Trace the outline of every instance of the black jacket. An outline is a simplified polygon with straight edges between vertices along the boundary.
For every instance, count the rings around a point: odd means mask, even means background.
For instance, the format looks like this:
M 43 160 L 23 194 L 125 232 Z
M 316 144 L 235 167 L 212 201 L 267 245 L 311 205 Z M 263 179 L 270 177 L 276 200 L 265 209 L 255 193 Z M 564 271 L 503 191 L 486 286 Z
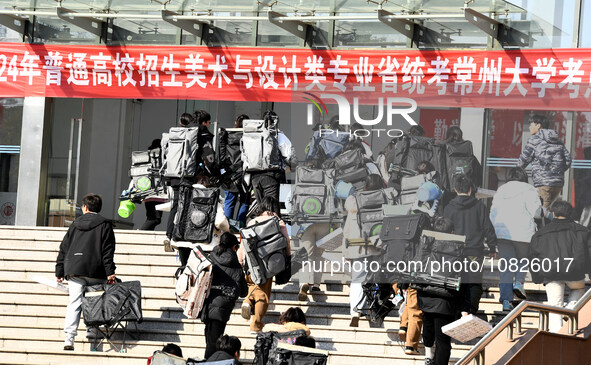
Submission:
M 238 260 L 236 253 L 232 250 L 226 250 L 219 256 L 215 250 L 210 255 L 210 259 L 213 263 L 212 281 L 210 293 L 206 300 L 201 319 L 205 322 L 209 320 L 215 320 L 224 322 L 228 321 L 236 301 L 238 297 L 245 297 L 248 293 L 248 288 L 243 270 Z
M 456 316 L 460 302 L 460 295 L 458 291 L 448 290 L 450 294 L 449 298 L 428 293 L 424 291 L 418 290 L 417 292 L 419 309 L 424 312 L 429 313 L 435 313 L 450 316 Z
M 206 360 L 209 362 L 227 360 L 231 360 L 235 358 L 231 355 L 223 351 L 217 351 L 211 356 Z M 234 364 L 237 365 L 242 365 L 242 363 L 237 360 L 234 360 Z
M 73 222 L 62 241 L 56 263 L 55 273 L 56 277 L 78 276 L 82 276 L 101 279 L 105 279 L 109 276 L 115 273 L 116 267 L 114 263 L 115 239 L 111 221 L 95 213 L 88 213 L 79 217 Z
M 585 274 L 591 273 L 591 232 L 586 228 L 570 219 L 554 219 L 551 223 L 541 228 L 532 238 L 530 246 L 530 256 L 532 260 L 530 266 L 533 282 L 538 283 L 547 283 L 551 281 L 576 281 L 585 279 Z M 536 263 L 535 259 L 539 259 L 539 271 Z M 558 268 L 557 266 L 556 259 L 558 259 Z
M 482 202 L 471 196 L 456 196 L 446 206 L 444 210 L 443 216 L 451 219 L 454 224 L 454 233 L 460 235 L 466 235 L 466 245 L 464 252 L 464 256 L 481 256 L 485 254 L 484 249 L 484 239 L 485 237 L 491 252 L 496 252 L 497 240 L 494 228 L 490 220 L 488 210 Z

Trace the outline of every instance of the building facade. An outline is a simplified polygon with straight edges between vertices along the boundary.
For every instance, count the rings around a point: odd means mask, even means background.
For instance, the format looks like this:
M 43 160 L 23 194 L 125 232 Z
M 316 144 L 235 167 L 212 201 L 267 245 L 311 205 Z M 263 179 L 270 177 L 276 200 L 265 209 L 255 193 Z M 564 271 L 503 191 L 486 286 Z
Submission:
M 126 221 L 117 216 L 118 196 L 129 183 L 130 151 L 144 150 L 164 131 L 174 125 L 182 113 L 202 109 L 208 110 L 217 126 L 230 127 L 236 115 L 245 114 L 257 119 L 265 110 L 274 109 L 281 117 L 281 127 L 299 147 L 299 159 L 312 132 L 305 121 L 311 103 L 288 96 L 295 80 L 332 74 L 330 79 L 358 85 L 362 67 L 375 79 L 364 86 L 382 87 L 387 66 L 379 61 L 389 56 L 398 59 L 397 96 L 411 98 L 418 104 L 409 116 L 425 128 L 427 135 L 442 140 L 448 127 L 458 124 L 472 143 L 483 166 L 484 186 L 494 190 L 504 181 L 506 167 L 514 165 L 529 136 L 529 117 L 534 114 L 545 114 L 574 158 L 561 196 L 573 202 L 579 211 L 590 204 L 591 160 L 591 108 L 586 100 L 590 95 L 591 23 L 585 16 L 591 11 L 591 0 L 543 0 L 408 1 L 402 2 L 353 0 L 273 1 L 239 0 L 230 3 L 218 0 L 168 1 L 31 1 L 0 1 L 0 107 L 0 224 L 63 226 L 72 216 L 72 204 L 91 191 L 104 196 L 103 215 L 115 219 L 120 227 L 138 227 L 145 216 L 141 207 Z M 185 81 L 181 88 L 148 88 L 156 75 L 170 77 L 176 72 Z M 357 113 L 366 121 L 380 117 L 382 108 L 371 102 L 362 102 Z M 342 113 L 337 104 L 327 102 L 325 108 L 313 109 L 315 121 Z M 124 85 L 122 57 L 127 52 L 135 58 L 128 68 L 138 86 Z M 106 88 L 95 57 L 108 55 L 111 87 Z M 192 51 L 206 55 L 202 68 L 187 69 L 183 62 Z M 387 145 L 389 138 L 372 133 L 365 138 L 376 154 Z M 25 57 L 38 55 L 39 76 L 28 76 Z M 437 57 L 450 60 L 446 77 L 435 78 Z M 348 60 L 346 74 L 332 72 L 339 55 Z M 223 58 L 228 70 L 229 82 L 211 66 Z M 324 55 L 323 68 L 315 74 L 305 65 Z M 514 69 L 527 88 L 525 97 L 506 68 Z M 390 127 L 406 130 L 409 124 L 398 114 Z M 152 70 L 142 55 L 158 55 L 158 63 Z M 496 80 L 493 65 L 483 60 L 504 60 Z M 300 57 L 296 72 L 289 76 L 291 55 Z M 206 89 L 184 87 L 190 81 L 210 83 Z M 50 70 L 61 69 L 60 83 L 51 78 Z M 408 57 L 428 64 L 413 69 Z M 229 88 L 233 84 L 248 85 L 252 77 L 253 86 L 247 89 Z M 236 60 L 239 54 L 251 63 L 241 65 Z M 46 57 L 61 52 L 60 62 Z M 448 85 L 444 95 L 440 94 L 439 83 Z M 317 96 L 322 91 L 318 86 L 308 91 Z M 171 54 L 181 66 L 176 70 Z M 89 83 L 77 88 L 76 81 Z M 38 84 L 34 77 L 44 77 Z M 78 66 L 83 61 L 89 68 Z

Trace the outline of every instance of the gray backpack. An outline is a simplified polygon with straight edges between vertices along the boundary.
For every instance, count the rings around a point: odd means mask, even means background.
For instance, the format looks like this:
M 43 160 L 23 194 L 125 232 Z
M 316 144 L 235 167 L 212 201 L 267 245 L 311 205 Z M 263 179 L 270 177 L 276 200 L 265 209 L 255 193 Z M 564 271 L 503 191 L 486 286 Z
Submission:
M 292 214 L 297 222 L 325 222 L 330 221 L 330 218 L 337 213 L 334 196 L 334 186 L 332 177 L 334 170 L 313 169 L 308 167 L 298 166 L 296 169 L 296 179 L 292 196 Z
M 382 205 L 394 205 L 398 194 L 394 188 L 388 188 L 373 191 L 361 191 L 354 194 L 358 209 L 357 216 L 358 223 L 362 237 L 367 240 L 371 237 L 380 235 L 384 217 Z
M 414 176 L 408 176 L 402 177 L 401 182 L 401 204 L 406 205 L 412 205 L 417 199 L 416 194 L 418 190 L 422 184 L 428 181 L 432 181 L 435 176 L 436 172 L 432 170 L 432 172 L 425 174 L 421 174 Z
M 163 175 L 168 178 L 174 178 L 191 177 L 195 176 L 197 170 L 198 132 L 198 128 L 172 127 L 168 133 L 163 133 L 161 141 L 163 153 L 163 163 L 162 167 Z
M 133 182 L 133 188 L 137 191 L 142 191 L 144 192 L 155 188 L 155 180 L 151 170 L 153 167 L 150 158 L 150 151 L 132 151 L 131 165 L 129 174 Z
M 287 263 L 287 249 L 288 243 L 286 238 L 280 230 L 279 218 L 275 217 L 240 230 L 241 236 L 245 243 L 244 245 L 248 267 L 252 281 L 257 285 L 261 285 L 276 275 L 285 270 Z
M 243 120 L 243 134 L 240 146 L 244 171 L 258 171 L 277 170 L 282 168 L 281 155 L 278 146 L 278 133 L 277 122 L 274 118 L 269 120 Z

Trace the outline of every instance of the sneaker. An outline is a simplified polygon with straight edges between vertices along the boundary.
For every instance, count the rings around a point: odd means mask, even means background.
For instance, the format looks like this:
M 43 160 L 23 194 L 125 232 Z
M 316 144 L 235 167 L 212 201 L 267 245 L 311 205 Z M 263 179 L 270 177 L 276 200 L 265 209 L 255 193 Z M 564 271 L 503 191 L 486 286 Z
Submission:
M 168 238 L 167 238 L 163 241 L 164 247 L 164 251 L 167 252 L 172 252 L 174 251 L 172 247 L 171 246 L 171 240 Z
M 350 323 L 349 326 L 352 327 L 358 327 L 359 325 L 359 320 L 361 315 L 359 312 L 355 312 L 351 317 Z
M 310 285 L 306 283 L 303 283 L 301 287 L 298 296 L 298 300 L 301 301 L 306 301 L 307 299 L 307 295 Z
M 249 303 L 245 302 L 244 301 L 241 307 L 241 316 L 246 320 L 250 320 L 251 314 L 251 306 Z
M 319 286 L 312 286 L 310 290 L 311 294 L 313 292 L 317 292 L 317 293 L 321 292 L 321 290 Z
M 434 359 L 429 358 L 425 358 L 425 360 L 424 364 L 427 365 L 435 365 Z
M 74 349 L 74 340 L 75 336 L 70 334 L 67 334 L 64 342 L 64 346 L 63 348 L 64 350 L 73 351 Z
M 504 300 L 503 303 L 502 310 L 508 312 L 513 310 L 514 308 L 510 301 L 506 300 Z
M 406 346 L 404 351 L 406 355 L 418 355 L 420 354 L 418 350 L 410 346 Z
M 513 287 L 513 292 L 515 295 L 517 297 L 521 299 L 527 299 L 526 293 L 522 283 L 518 282 L 517 281 Z
M 406 335 L 407 327 L 400 327 L 399 332 L 398 330 L 398 335 L 401 342 L 405 342 L 406 340 Z

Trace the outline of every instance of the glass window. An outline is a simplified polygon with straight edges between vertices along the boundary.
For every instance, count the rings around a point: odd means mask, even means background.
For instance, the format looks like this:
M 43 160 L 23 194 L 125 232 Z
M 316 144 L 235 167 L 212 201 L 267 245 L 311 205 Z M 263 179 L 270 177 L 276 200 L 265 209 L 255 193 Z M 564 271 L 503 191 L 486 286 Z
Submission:
M 591 212 L 591 112 L 580 112 L 576 114 L 576 124 L 574 142 L 575 142 L 574 151 L 572 155 L 573 160 L 572 167 L 574 175 L 574 192 L 573 192 L 575 208 L 579 217 L 583 218 L 588 217 Z M 588 209 L 585 216 L 581 216 L 584 209 Z M 585 220 L 582 224 L 588 225 L 589 221 Z
M 22 42 L 23 38 L 22 34 L 19 33 L 2 25 L 0 25 L 0 42 Z
M 522 32 L 530 35 L 530 43 L 529 48 L 561 48 L 572 47 L 574 23 L 576 15 L 575 10 L 575 0 L 553 0 L 541 1 L 513 0 L 514 5 L 522 8 L 526 11 L 519 13 L 515 13 L 499 14 L 496 19 Z
M 56 43 L 64 44 L 64 43 L 87 44 L 97 43 L 99 38 L 99 37 L 83 29 L 78 27 L 73 24 L 59 18 L 38 17 L 35 22 L 33 40 L 34 43 L 43 43 L 47 44 Z
M 204 36 L 203 44 L 211 46 L 248 46 L 252 44 L 252 37 L 253 21 L 240 21 L 238 17 L 236 20 L 214 20 Z M 182 33 L 182 45 L 195 45 L 198 41 L 197 35 L 184 31 Z M 213 16 L 252 16 L 255 14 L 252 12 L 238 12 L 214 13 Z
M 345 48 L 383 48 L 388 47 L 407 48 L 407 38 L 392 28 L 378 21 L 376 15 L 376 20 L 340 20 L 335 22 L 334 47 Z M 342 15 L 353 15 L 351 14 L 339 14 Z
M 579 47 L 583 48 L 587 48 L 591 47 L 591 18 L 586 15 L 591 15 L 591 0 L 583 0 L 581 7 L 580 21 L 579 40 Z
M 109 43 L 114 45 L 151 44 L 171 45 L 178 44 L 177 40 L 177 34 L 181 29 L 162 20 L 150 18 L 146 19 L 137 19 L 115 18 L 113 21 L 113 33 Z M 146 15 L 161 15 L 155 12 L 153 13 L 146 13 Z
M 550 127 L 556 130 L 561 141 L 566 144 L 567 132 L 571 125 L 569 119 L 568 112 L 556 112 L 521 110 L 491 110 L 489 113 L 489 147 L 488 154 L 485 165 L 488 175 L 488 183 L 487 188 L 495 190 L 505 182 L 505 175 L 507 170 L 511 167 L 515 166 L 522 151 L 531 136 L 529 131 L 530 117 L 535 114 L 541 114 L 546 116 L 550 122 Z
M 23 98 L 2 98 L 0 101 L 0 225 L 14 225 L 19 169 L 20 150 L 23 107 Z

